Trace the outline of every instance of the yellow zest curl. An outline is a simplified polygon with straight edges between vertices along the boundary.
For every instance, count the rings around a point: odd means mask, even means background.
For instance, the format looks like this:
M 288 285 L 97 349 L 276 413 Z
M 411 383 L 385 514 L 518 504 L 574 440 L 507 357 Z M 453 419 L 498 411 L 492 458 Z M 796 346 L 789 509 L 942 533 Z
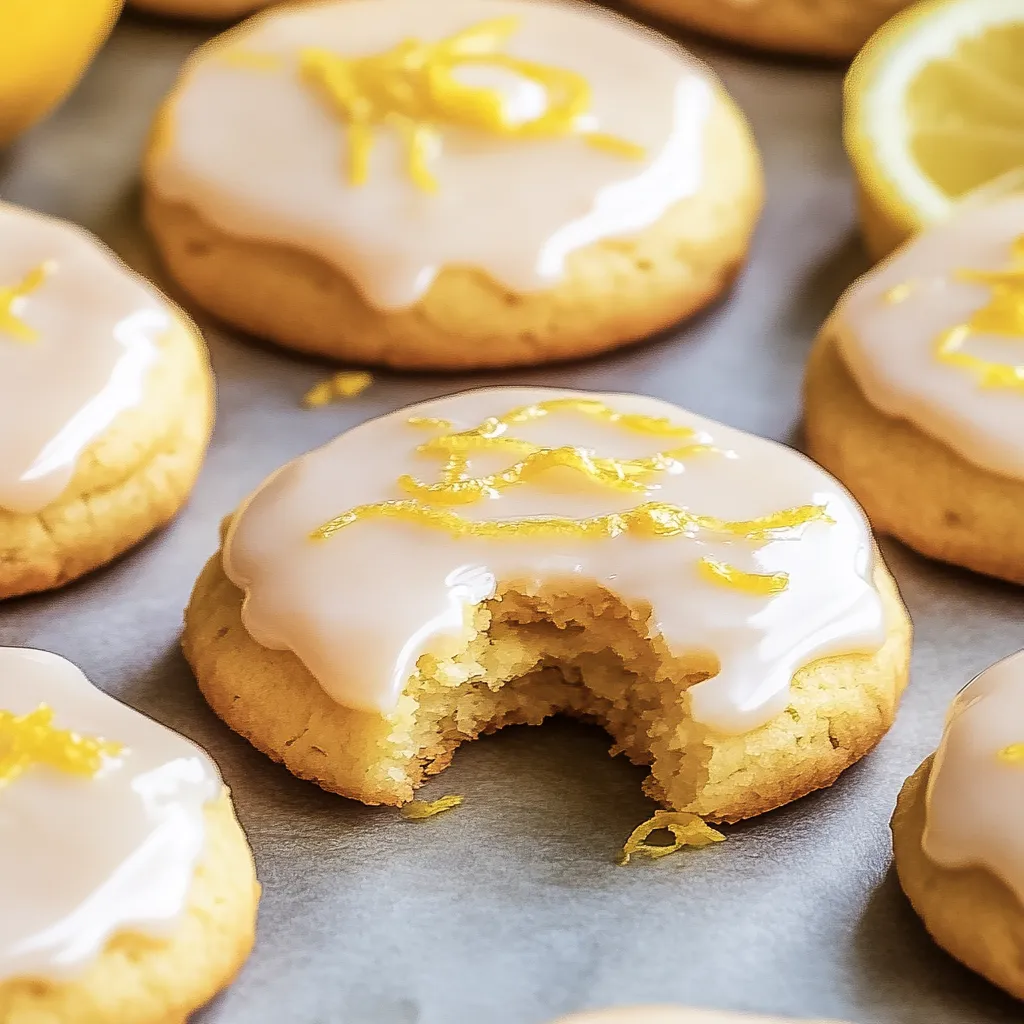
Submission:
M 940 361 L 972 373 L 982 388 L 1007 388 L 1024 389 L 1024 364 L 1001 363 L 985 359 L 962 350 L 973 335 L 985 334 L 1024 341 L 1024 236 L 1019 236 L 1012 245 L 1013 266 L 1006 271 L 986 271 L 964 270 L 957 276 L 962 280 L 987 286 L 992 291 L 989 303 L 973 314 L 966 323 L 956 325 L 941 334 L 935 343 L 935 354 Z
M 768 596 L 780 593 L 787 589 L 790 576 L 784 572 L 765 574 L 749 573 L 727 563 L 720 562 L 705 556 L 698 563 L 698 569 L 703 578 L 756 596 Z
M 645 856 L 652 859 L 660 859 L 686 847 L 701 848 L 725 841 L 725 836 L 710 827 L 697 815 L 687 812 L 658 810 L 654 816 L 637 827 L 627 839 L 616 861 L 621 865 L 627 865 L 633 855 Z M 663 829 L 672 833 L 675 842 L 665 845 L 651 845 L 645 841 L 654 832 Z
M 10 287 L 0 287 L 0 333 L 5 333 L 24 344 L 34 344 L 38 339 L 38 332 L 18 316 L 14 309 L 20 301 L 40 288 L 54 267 L 53 263 L 48 261 L 30 270 L 21 281 Z
M 1009 745 L 998 752 L 998 758 L 1001 762 L 1012 765 L 1024 766 L 1024 742 Z
M 308 408 L 322 407 L 338 399 L 345 399 L 357 396 L 371 386 L 373 378 L 370 373 L 363 371 L 341 371 L 313 386 L 303 397 L 302 404 Z
M 34 765 L 43 765 L 68 774 L 89 777 L 94 776 L 101 768 L 105 757 L 118 756 L 123 750 L 122 745 L 96 738 L 82 736 L 72 731 L 58 729 L 53 726 L 53 709 L 42 703 L 37 709 L 23 716 L 16 716 L 11 712 L 0 709 L 0 789 L 10 784 Z
M 499 51 L 518 28 L 518 17 L 510 16 L 488 20 L 433 44 L 410 38 L 384 53 L 351 59 L 314 46 L 299 51 L 299 70 L 304 80 L 316 88 L 347 126 L 350 184 L 358 186 L 368 181 L 374 127 L 387 124 L 404 136 L 410 179 L 423 191 L 434 192 L 439 185 L 429 166 L 440 143 L 441 127 L 468 129 L 511 139 L 546 139 L 576 136 L 598 149 L 631 159 L 642 159 L 645 150 L 633 143 L 602 133 L 580 131 L 579 121 L 590 109 L 592 90 L 584 77 L 574 72 L 516 58 Z M 545 111 L 528 121 L 516 122 L 508 120 L 501 90 L 468 85 L 458 79 L 457 70 L 474 65 L 500 69 L 539 85 L 546 93 Z
M 396 519 L 414 522 L 442 529 L 453 537 L 496 538 L 522 537 L 549 538 L 609 539 L 631 532 L 646 537 L 694 536 L 700 531 L 731 535 L 754 541 L 772 539 L 782 532 L 813 522 L 832 522 L 822 506 L 808 505 L 789 508 L 755 520 L 731 522 L 708 516 L 696 515 L 682 507 L 667 503 L 649 502 L 626 511 L 581 519 L 553 516 L 541 516 L 515 520 L 481 521 L 468 520 L 451 511 L 432 507 L 416 499 L 386 501 L 358 506 L 327 522 L 312 532 L 311 539 L 326 540 L 353 523 L 370 519 Z
M 462 804 L 464 798 L 460 795 L 447 795 L 430 802 L 414 800 L 401 806 L 400 811 L 407 820 L 424 820 L 454 808 Z

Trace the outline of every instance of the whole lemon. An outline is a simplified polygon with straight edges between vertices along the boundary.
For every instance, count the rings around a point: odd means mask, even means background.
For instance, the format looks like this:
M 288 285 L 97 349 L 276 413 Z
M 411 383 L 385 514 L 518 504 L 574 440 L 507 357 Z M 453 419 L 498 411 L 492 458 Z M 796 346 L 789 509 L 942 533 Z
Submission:
M 112 28 L 123 4 L 123 0 L 0 0 L 0 145 L 4 144 L 47 114 L 75 85 Z

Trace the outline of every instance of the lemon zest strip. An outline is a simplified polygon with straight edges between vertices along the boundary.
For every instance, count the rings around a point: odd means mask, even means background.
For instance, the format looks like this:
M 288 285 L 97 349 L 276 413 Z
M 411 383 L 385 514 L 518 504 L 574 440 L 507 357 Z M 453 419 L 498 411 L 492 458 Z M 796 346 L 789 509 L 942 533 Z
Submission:
M 784 572 L 761 574 L 747 572 L 727 563 L 720 562 L 706 556 L 698 561 L 698 570 L 703 578 L 713 582 L 723 584 L 744 592 L 759 596 L 768 596 L 780 593 L 787 589 L 789 582 L 789 574 Z
M 998 753 L 998 759 L 1005 764 L 1024 766 L 1024 742 L 1012 744 L 1001 749 Z
M 1015 240 L 1012 246 L 1013 265 L 1008 270 L 1000 271 L 961 270 L 957 275 L 960 280 L 987 286 L 991 292 L 989 303 L 972 314 L 966 323 L 958 324 L 941 333 L 935 343 L 935 354 L 940 361 L 973 374 L 982 388 L 1005 388 L 1024 389 L 1024 364 L 999 363 L 963 351 L 964 344 L 975 334 L 989 334 L 1005 338 L 1024 338 L 1024 234 Z
M 83 736 L 73 731 L 57 729 L 53 725 L 54 710 L 45 704 L 40 704 L 35 710 L 22 716 L 0 709 L 0 789 L 10 784 L 34 765 L 43 765 L 68 774 L 89 777 L 94 776 L 101 768 L 105 757 L 115 757 L 122 753 L 124 748 L 121 744 L 97 738 Z
M 625 866 L 635 854 L 653 859 L 660 859 L 686 847 L 701 848 L 725 841 L 726 837 L 708 825 L 697 814 L 676 811 L 658 810 L 652 817 L 635 828 L 626 841 L 616 861 L 620 865 Z M 651 845 L 645 841 L 654 832 L 663 829 L 670 831 L 674 838 L 674 843 L 665 845 Z
M 432 44 L 411 38 L 382 53 L 364 57 L 345 57 L 317 47 L 304 47 L 298 54 L 300 77 L 323 97 L 332 111 L 345 122 L 348 141 L 348 181 L 355 187 L 368 181 L 374 126 L 390 125 L 404 137 L 409 177 L 417 187 L 428 193 L 437 191 L 438 183 L 429 166 L 439 143 L 439 130 L 442 126 L 474 130 L 509 139 L 546 139 L 577 136 L 594 148 L 628 159 L 643 159 L 646 150 L 636 144 L 602 132 L 580 131 L 578 122 L 591 106 L 591 89 L 585 78 L 575 72 L 517 58 L 499 51 L 518 28 L 519 20 L 515 15 L 488 20 Z M 509 121 L 499 89 L 469 86 L 458 79 L 457 69 L 473 65 L 499 68 L 542 87 L 548 100 L 542 113 L 524 122 Z
M 0 333 L 6 333 L 19 342 L 25 344 L 34 344 L 38 339 L 38 331 L 31 327 L 15 313 L 14 308 L 17 303 L 40 288 L 55 267 L 54 261 L 46 261 L 28 272 L 21 281 L 10 287 L 0 287 Z
M 452 794 L 444 796 L 436 800 L 430 802 L 415 800 L 409 802 L 401 806 L 400 812 L 407 820 L 424 820 L 432 817 L 461 805 L 464 799 L 461 795 Z
M 371 386 L 373 378 L 370 373 L 363 371 L 341 371 L 314 385 L 303 397 L 302 404 L 308 408 L 316 408 L 325 406 L 338 399 L 345 399 L 357 396 Z

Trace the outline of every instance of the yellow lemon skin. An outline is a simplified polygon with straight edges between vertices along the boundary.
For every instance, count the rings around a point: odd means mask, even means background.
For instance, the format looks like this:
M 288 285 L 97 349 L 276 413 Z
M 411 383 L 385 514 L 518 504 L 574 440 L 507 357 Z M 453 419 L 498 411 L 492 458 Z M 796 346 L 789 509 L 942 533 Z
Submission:
M 47 114 L 62 100 L 77 82 L 115 23 L 124 0 L 0 0 L 0 146 L 4 145 Z

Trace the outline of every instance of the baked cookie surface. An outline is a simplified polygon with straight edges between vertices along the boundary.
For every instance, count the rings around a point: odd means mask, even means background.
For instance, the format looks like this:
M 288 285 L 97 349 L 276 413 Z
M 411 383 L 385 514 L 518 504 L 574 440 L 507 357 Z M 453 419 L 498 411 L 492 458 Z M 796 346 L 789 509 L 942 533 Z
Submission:
M 1024 997 L 1024 831 L 1018 811 L 1024 792 L 1024 653 L 1018 653 L 986 670 L 959 693 L 951 708 L 937 754 L 927 759 L 903 787 L 892 822 L 895 861 L 901 885 L 934 940 L 963 963 L 1020 999 Z
M 748 46 L 792 53 L 835 58 L 852 57 L 884 22 L 909 5 L 910 0 L 630 0 L 630 4 L 667 20 L 705 33 Z
M 818 467 L 789 450 L 639 396 L 513 388 L 470 392 L 418 406 L 363 425 L 276 473 L 236 514 L 221 552 L 206 567 L 191 597 L 183 643 L 207 701 L 227 723 L 296 774 L 367 803 L 402 804 L 427 777 L 443 768 L 460 742 L 515 722 L 537 723 L 559 711 L 601 722 L 631 760 L 653 766 L 648 791 L 666 806 L 722 821 L 750 817 L 831 782 L 885 734 L 906 678 L 910 623 L 858 509 Z
M 892 534 L 923 554 L 1016 582 L 1024 582 L 1024 542 L 1017 525 L 1024 498 L 1024 373 L 1018 363 L 1024 331 L 1024 197 L 1017 196 L 962 212 L 956 219 L 927 232 L 856 282 L 842 299 L 817 340 L 809 362 L 805 386 L 805 417 L 809 454 L 851 488 L 877 531 Z
M 0 598 L 56 587 L 115 558 L 172 517 L 190 492 L 206 449 L 213 418 L 212 380 L 204 343 L 185 318 L 82 229 L 0 203 L 0 428 L 5 440 L 0 456 Z
M 75 666 L 54 655 L 34 650 L 0 647 L 0 905 L 0 1022 L 11 1024 L 57 1021 L 75 1024 L 178 1024 L 231 980 L 252 947 L 258 891 L 251 854 L 216 767 L 197 746 L 96 690 Z
M 142 11 L 163 16 L 215 21 L 232 19 L 248 15 L 278 2 L 278 0 L 128 0 L 130 6 Z
M 743 118 L 707 68 L 667 41 L 599 8 L 521 0 L 447 0 L 426 6 L 415 0 L 345 0 L 264 13 L 202 48 L 186 68 L 158 119 L 145 166 L 145 217 L 169 270 L 198 304 L 242 329 L 299 350 L 359 362 L 428 369 L 520 365 L 581 357 L 649 336 L 702 307 L 722 291 L 742 262 L 762 201 L 760 161 Z

